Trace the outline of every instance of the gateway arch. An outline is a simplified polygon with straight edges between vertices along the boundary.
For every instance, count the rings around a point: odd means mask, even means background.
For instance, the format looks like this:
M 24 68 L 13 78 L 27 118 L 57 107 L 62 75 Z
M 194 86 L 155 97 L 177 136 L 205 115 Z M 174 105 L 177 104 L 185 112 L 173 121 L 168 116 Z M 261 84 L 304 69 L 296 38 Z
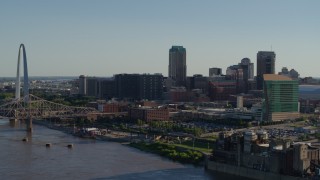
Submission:
M 29 89 L 28 71 L 27 64 L 27 60 L 25 48 L 24 44 L 20 44 L 18 58 L 17 70 L 16 81 L 16 88 L 15 97 L 16 99 L 20 99 L 20 83 L 21 85 L 20 78 L 20 65 L 21 57 L 23 60 L 24 76 L 23 76 L 24 81 L 23 86 L 23 96 L 26 97 L 24 100 L 26 102 L 28 101 Z

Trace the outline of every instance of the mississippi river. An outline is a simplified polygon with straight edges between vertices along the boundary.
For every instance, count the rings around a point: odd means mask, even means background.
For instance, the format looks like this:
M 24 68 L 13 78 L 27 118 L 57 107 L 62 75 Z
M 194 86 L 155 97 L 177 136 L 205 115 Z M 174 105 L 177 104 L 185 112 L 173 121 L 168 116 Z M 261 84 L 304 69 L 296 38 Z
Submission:
M 224 175 L 218 175 L 215 173 L 205 171 L 203 167 L 195 167 L 191 165 L 185 165 L 171 161 L 153 154 L 142 152 L 141 151 L 118 143 L 112 142 L 78 138 L 62 132 L 46 128 L 42 126 L 34 125 L 34 131 L 31 136 L 25 130 L 25 125 L 20 122 L 13 124 L 6 120 L 0 119 L 0 179 L 15 179 L 36 180 L 53 179 L 57 180 L 64 179 L 96 179 L 100 180 L 107 179 L 117 179 L 122 180 L 132 179 L 136 180 L 145 179 L 159 180 L 180 179 L 229 179 L 235 177 Z M 69 144 L 75 145 L 71 150 L 66 147 Z M 28 137 L 29 141 L 25 142 L 21 141 L 24 137 Z M 46 142 L 52 144 L 50 148 L 45 147 Z

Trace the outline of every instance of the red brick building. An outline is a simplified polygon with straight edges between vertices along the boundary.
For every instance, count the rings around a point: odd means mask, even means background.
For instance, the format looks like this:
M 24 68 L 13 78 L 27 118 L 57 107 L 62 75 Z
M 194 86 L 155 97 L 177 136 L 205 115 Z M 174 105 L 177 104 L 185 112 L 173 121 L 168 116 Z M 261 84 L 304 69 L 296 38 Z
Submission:
M 105 103 L 107 104 L 103 104 L 103 112 L 108 113 L 115 113 L 120 111 L 120 105 L 117 103 Z
M 159 108 L 143 107 L 139 107 L 137 108 L 133 108 L 129 109 L 129 118 L 135 120 L 140 119 L 144 121 L 151 121 L 156 120 L 161 121 L 165 121 L 169 120 L 169 109 L 167 108 Z
M 151 107 L 155 107 L 158 106 L 158 103 L 154 101 L 139 101 L 141 102 L 137 102 L 136 105 L 145 106 Z
M 93 107 L 97 109 L 101 112 L 106 113 L 115 113 L 128 111 L 128 107 L 127 109 L 128 104 L 127 102 L 123 102 L 111 101 L 107 102 L 103 101 L 94 102 L 96 103 L 96 106 L 92 106 L 92 105 L 89 107 Z
M 232 81 L 232 80 L 230 81 L 225 81 L 209 82 L 209 94 L 210 98 L 212 101 L 221 100 L 228 100 L 230 96 L 230 95 L 234 95 L 237 94 L 237 85 L 236 81 Z

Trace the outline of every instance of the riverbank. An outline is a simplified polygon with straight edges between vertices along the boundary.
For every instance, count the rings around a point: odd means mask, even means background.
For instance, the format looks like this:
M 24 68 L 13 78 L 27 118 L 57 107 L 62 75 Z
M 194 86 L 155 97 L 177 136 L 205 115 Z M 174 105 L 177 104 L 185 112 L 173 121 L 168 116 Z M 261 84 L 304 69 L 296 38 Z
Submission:
M 148 143 L 142 140 L 138 137 L 133 137 L 128 135 L 124 136 L 120 131 L 114 134 L 97 135 L 92 139 L 98 140 L 116 142 L 122 143 L 123 145 L 127 145 L 131 147 L 136 148 L 145 152 L 148 152 L 159 155 L 178 162 L 186 164 L 204 165 L 204 154 L 197 150 L 190 149 L 190 147 L 185 145 L 184 146 L 180 144 L 179 145 L 162 143 L 160 142 L 154 142 L 148 141 Z M 58 130 L 59 131 L 75 136 L 82 138 L 89 138 L 87 137 L 80 136 L 74 133 L 74 129 L 69 127 L 59 126 L 54 125 L 43 121 L 38 121 L 36 120 L 32 122 L 35 124 L 44 126 L 50 129 Z
M 177 161 L 181 163 L 190 163 L 196 165 L 201 165 L 204 159 L 204 155 L 201 153 L 197 151 L 183 149 L 183 148 L 158 142 L 152 143 L 138 142 L 140 143 L 130 143 L 129 146 L 139 149 L 143 151 L 152 153 L 160 155 L 168 158 L 174 161 Z
M 111 134 L 106 133 L 105 135 L 85 136 L 75 133 L 74 128 L 72 127 L 58 126 L 48 123 L 44 121 L 34 120 L 33 123 L 35 124 L 44 126 L 50 129 L 52 129 L 60 131 L 65 133 L 68 134 L 82 138 L 87 138 L 99 140 L 116 142 L 125 143 L 129 143 L 131 138 L 130 136 L 121 132 L 118 132 L 114 131 L 114 133 L 109 133 Z

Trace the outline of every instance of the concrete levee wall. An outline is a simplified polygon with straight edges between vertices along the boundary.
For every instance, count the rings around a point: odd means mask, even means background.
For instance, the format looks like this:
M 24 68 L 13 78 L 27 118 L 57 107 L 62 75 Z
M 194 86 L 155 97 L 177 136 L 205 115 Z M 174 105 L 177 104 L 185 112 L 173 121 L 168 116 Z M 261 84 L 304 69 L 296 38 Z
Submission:
M 276 180 L 302 180 L 305 178 L 299 177 L 287 176 L 279 174 L 277 174 L 269 172 L 261 171 L 253 169 L 231 165 L 211 161 L 207 161 L 207 163 L 206 165 L 208 170 L 211 170 L 229 174 L 245 177 L 253 179 L 264 180 L 271 180 L 269 179 Z

